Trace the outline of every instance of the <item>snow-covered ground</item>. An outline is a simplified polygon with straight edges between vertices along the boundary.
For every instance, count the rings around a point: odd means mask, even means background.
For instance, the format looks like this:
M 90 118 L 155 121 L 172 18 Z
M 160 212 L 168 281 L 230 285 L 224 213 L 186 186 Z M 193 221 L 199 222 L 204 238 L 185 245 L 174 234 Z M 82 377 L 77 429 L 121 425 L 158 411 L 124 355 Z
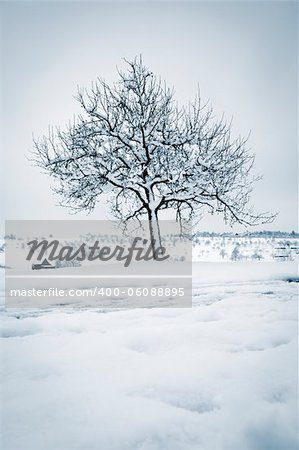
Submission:
M 294 235 L 280 236 L 279 231 L 270 235 L 263 235 L 256 237 L 249 235 L 225 235 L 217 234 L 210 236 L 197 235 L 193 236 L 192 249 L 192 260 L 198 262 L 202 261 L 207 263 L 208 261 L 215 262 L 240 261 L 244 260 L 251 261 L 259 260 L 268 261 L 293 260 L 299 260 L 299 240 L 298 235 Z M 18 263 L 22 258 L 22 252 L 26 258 L 28 251 L 27 242 L 21 239 L 10 239 L 0 240 L 0 249 L 5 244 L 5 248 L 16 247 L 20 253 Z M 172 252 L 175 252 L 175 247 L 177 240 L 174 235 L 165 236 L 166 244 L 170 242 L 172 247 Z M 102 240 L 107 245 L 107 238 L 90 236 L 85 239 L 93 243 L 96 238 Z M 5 265 L 5 253 L 0 251 L 0 267 Z M 73 241 L 66 241 L 64 245 L 73 245 Z M 86 264 L 90 265 L 94 264 L 86 261 L 82 264 Z M 110 243 L 115 244 L 112 238 Z
M 2 397 L 1 416 L 2 450 L 247 450 L 295 450 L 297 446 L 296 436 L 297 376 L 297 283 L 286 281 L 296 279 L 295 262 L 269 263 L 261 262 L 193 264 L 193 308 L 104 310 L 52 309 L 47 311 L 22 309 L 2 311 L 1 367 Z
M 193 261 L 212 261 L 247 260 L 263 260 L 267 261 L 276 260 L 294 260 L 298 259 L 299 249 L 299 242 L 298 238 L 294 237 L 265 236 L 257 237 L 243 235 L 227 236 L 216 235 L 214 236 L 199 236 L 193 240 Z

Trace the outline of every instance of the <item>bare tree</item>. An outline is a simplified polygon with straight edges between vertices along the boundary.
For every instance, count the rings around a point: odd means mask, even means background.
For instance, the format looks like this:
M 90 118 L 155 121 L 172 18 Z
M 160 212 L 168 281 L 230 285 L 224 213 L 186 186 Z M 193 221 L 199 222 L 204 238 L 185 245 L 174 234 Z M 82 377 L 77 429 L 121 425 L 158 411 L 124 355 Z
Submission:
M 250 176 L 254 158 L 246 148 L 247 139 L 239 138 L 233 139 L 231 135 L 231 124 L 222 120 L 214 120 L 210 105 L 202 105 L 199 94 L 187 107 L 179 108 L 174 100 L 174 93 L 144 65 L 140 56 L 128 63 L 127 71 L 119 73 L 119 81 L 111 85 L 100 79 L 88 90 L 80 90 L 77 97 L 83 110 L 81 115 L 62 132 L 58 127 L 47 136 L 35 142 L 35 159 L 38 165 L 60 182 L 56 192 L 62 196 L 62 204 L 74 209 L 92 211 L 101 194 L 110 192 L 114 195 L 112 203 L 113 213 L 125 223 L 132 219 L 149 218 L 150 234 L 153 245 L 160 246 L 159 211 L 173 207 L 178 221 L 201 216 L 202 212 L 222 213 L 226 222 L 252 225 L 271 221 L 274 217 L 269 214 L 256 214 L 248 205 L 253 183 L 258 179 Z

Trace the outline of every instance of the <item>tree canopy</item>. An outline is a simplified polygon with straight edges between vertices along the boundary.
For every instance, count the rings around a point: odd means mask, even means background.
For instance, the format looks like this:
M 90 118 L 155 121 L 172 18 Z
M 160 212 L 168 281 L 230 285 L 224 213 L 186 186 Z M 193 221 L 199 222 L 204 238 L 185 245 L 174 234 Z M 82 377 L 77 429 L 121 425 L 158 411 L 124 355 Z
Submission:
M 170 207 L 175 210 L 177 220 L 199 217 L 203 212 L 222 213 L 226 222 L 253 225 L 271 221 L 274 216 L 268 213 L 263 214 L 255 213 L 249 202 L 253 185 L 257 178 L 251 175 L 254 157 L 247 148 L 247 138 L 232 138 L 231 125 L 223 119 L 215 120 L 211 106 L 202 103 L 199 94 L 187 106 L 179 107 L 174 98 L 174 92 L 147 68 L 140 57 L 126 62 L 127 70 L 118 72 L 119 80 L 112 85 L 99 78 L 89 90 L 85 89 L 79 90 L 77 97 L 83 112 L 64 130 L 57 128 L 51 131 L 49 135 L 35 141 L 35 161 L 60 183 L 56 191 L 61 197 L 61 203 L 74 209 L 92 211 L 103 193 L 110 193 L 112 212 L 124 222 L 134 219 L 148 218 L 151 225 L 151 238 L 158 238 L 159 231 L 158 218 L 159 212 Z

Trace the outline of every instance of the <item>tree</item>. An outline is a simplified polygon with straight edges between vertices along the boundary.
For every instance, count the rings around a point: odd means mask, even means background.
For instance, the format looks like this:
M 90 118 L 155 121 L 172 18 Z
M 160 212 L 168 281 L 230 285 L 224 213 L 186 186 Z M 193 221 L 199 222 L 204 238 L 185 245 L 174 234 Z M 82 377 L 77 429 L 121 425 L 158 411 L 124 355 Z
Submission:
M 227 252 L 222 248 L 220 251 L 220 253 L 219 253 L 223 260 L 227 255 Z
M 59 187 L 54 190 L 63 197 L 61 203 L 76 210 L 92 211 L 102 194 L 109 192 L 113 195 L 112 208 L 114 215 L 124 223 L 132 219 L 148 218 L 152 245 L 160 246 L 159 212 L 172 207 L 179 222 L 200 216 L 205 209 L 211 213 L 222 213 L 226 222 L 252 225 L 271 221 L 274 217 L 269 214 L 256 214 L 248 205 L 253 183 L 257 178 L 250 176 L 254 158 L 246 148 L 247 139 L 239 138 L 233 139 L 231 135 L 231 124 L 222 119 L 214 120 L 211 106 L 202 104 L 199 94 L 187 107 L 178 107 L 174 100 L 174 93 L 144 65 L 141 57 L 128 62 L 126 71 L 119 71 L 119 82 L 110 85 L 100 79 L 88 90 L 79 90 L 77 98 L 83 111 L 63 132 L 60 128 L 50 130 L 49 135 L 35 141 L 35 162 L 59 183 Z
M 242 256 L 240 252 L 239 244 L 236 244 L 232 252 L 231 256 L 231 260 L 235 261 L 238 260 L 242 259 Z
M 254 260 L 259 260 L 263 259 L 263 255 L 261 253 L 257 248 L 253 254 L 252 254 L 251 258 Z

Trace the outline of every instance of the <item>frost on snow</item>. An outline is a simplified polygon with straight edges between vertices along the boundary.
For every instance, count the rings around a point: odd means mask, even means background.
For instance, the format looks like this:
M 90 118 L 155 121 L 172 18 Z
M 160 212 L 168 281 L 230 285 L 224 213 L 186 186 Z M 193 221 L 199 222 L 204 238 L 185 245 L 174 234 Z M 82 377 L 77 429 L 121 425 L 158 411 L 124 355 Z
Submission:
M 194 263 L 193 308 L 79 311 L 74 309 L 41 311 L 35 310 L 13 310 L 2 313 L 1 367 L 2 397 L 1 423 L 2 433 L 2 448 L 6 450 L 87 450 L 241 450 L 296 450 L 297 343 L 297 284 L 285 281 L 289 275 L 296 273 L 295 263 L 291 261 L 281 263 L 249 262 L 240 263 Z

